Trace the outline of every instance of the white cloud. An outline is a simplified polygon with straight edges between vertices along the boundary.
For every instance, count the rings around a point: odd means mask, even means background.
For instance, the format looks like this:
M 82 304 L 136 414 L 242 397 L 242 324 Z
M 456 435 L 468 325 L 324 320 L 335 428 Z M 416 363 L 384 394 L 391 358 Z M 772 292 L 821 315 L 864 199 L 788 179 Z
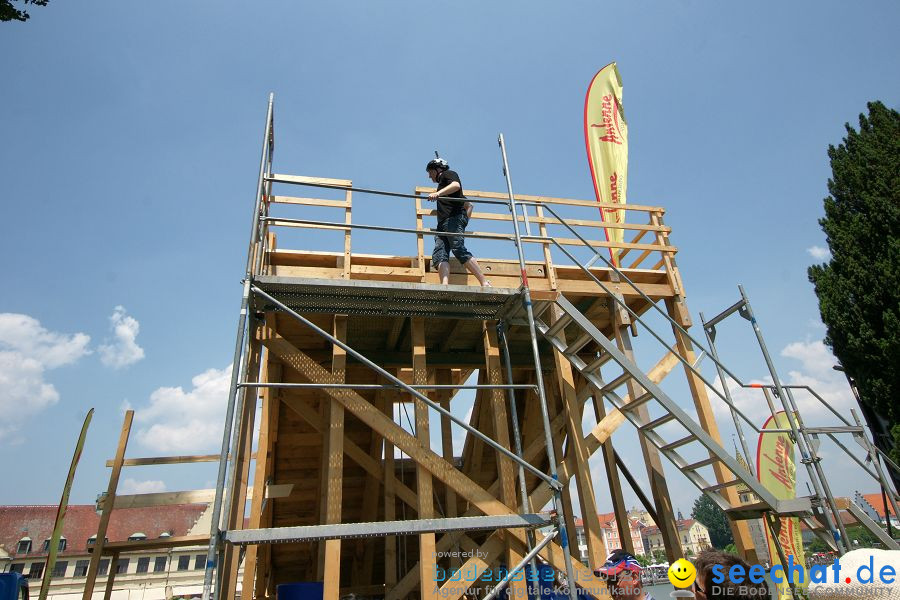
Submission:
M 825 248 L 815 245 L 814 245 L 806 249 L 807 253 L 815 259 L 822 261 L 826 260 L 831 257 L 830 249 Z
M 90 352 L 87 347 L 91 337 L 82 333 L 67 335 L 49 331 L 42 327 L 39 321 L 27 315 L 11 313 L 0 313 L 0 389 L 4 390 L 0 396 L 0 410 L 4 416 L 0 426 L 0 440 L 11 442 L 21 441 L 21 437 L 17 432 L 26 418 L 58 402 L 60 397 L 54 386 L 44 381 L 45 372 L 74 362 Z
M 136 408 L 135 419 L 139 425 L 137 437 L 140 443 L 149 449 L 160 452 L 198 452 L 215 450 L 220 445 L 224 422 L 224 416 L 230 384 L 231 366 L 221 369 L 212 368 L 192 378 L 192 388 L 186 392 L 182 387 L 161 387 L 151 393 L 148 405 Z
M 106 366 L 117 369 L 133 364 L 144 358 L 144 350 L 135 342 L 140 328 L 139 322 L 134 318 L 127 315 L 124 307 L 119 305 L 114 308 L 113 314 L 109 317 L 111 329 L 115 339 L 110 343 L 100 345 L 99 350 L 102 363 Z
M 167 489 L 165 482 L 158 480 L 143 480 L 141 481 L 130 478 L 125 479 L 117 492 L 119 494 L 136 494 L 157 493 L 166 491 Z

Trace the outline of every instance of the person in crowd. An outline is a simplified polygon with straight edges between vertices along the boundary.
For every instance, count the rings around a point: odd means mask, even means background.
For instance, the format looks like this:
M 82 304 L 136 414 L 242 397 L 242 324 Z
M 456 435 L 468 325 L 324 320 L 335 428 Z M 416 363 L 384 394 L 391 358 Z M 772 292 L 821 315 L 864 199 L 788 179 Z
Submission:
M 765 580 L 758 583 L 751 582 L 747 576 L 750 569 L 750 565 L 738 557 L 732 554 L 713 549 L 701 551 L 693 563 L 696 569 L 696 576 L 692 589 L 696 600 L 769 600 L 771 596 L 768 585 Z M 731 568 L 736 565 L 742 566 L 744 575 L 740 583 L 736 583 L 729 580 L 728 574 Z M 721 565 L 725 580 L 718 584 L 713 582 L 714 575 L 713 568 L 717 565 Z
M 622 549 L 615 549 L 607 558 L 604 564 L 593 571 L 595 575 L 605 580 L 609 593 L 614 600 L 654 600 L 649 593 L 644 591 L 641 576 L 642 567 L 633 555 Z

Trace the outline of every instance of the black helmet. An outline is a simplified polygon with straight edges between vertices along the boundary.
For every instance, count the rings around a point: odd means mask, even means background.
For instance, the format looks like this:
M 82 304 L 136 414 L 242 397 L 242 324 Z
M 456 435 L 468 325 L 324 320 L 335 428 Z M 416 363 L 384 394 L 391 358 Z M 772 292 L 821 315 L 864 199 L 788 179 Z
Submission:
M 434 169 L 440 171 L 445 170 L 449 168 L 448 162 L 444 159 L 439 157 L 429 161 L 426 166 L 426 171 Z

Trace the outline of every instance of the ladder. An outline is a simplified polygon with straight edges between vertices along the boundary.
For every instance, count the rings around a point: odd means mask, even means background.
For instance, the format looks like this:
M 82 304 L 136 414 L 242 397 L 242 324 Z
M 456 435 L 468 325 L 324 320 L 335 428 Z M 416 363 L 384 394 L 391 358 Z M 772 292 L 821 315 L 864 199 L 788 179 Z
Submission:
M 743 484 L 760 499 L 761 509 L 779 514 L 796 514 L 798 510 L 797 501 L 779 501 L 734 457 L 705 431 L 700 424 L 679 406 L 585 316 L 562 295 L 558 294 L 553 300 L 534 300 L 535 325 L 540 334 L 570 362 L 574 368 L 630 422 L 695 485 L 725 511 L 735 509 L 721 492 L 726 488 Z M 697 471 L 718 462 L 722 464 L 735 476 L 731 480 L 721 483 L 710 483 Z M 683 455 L 687 449 L 702 446 L 709 454 L 709 458 L 690 463 Z M 652 403 L 662 408 L 662 416 L 646 420 L 635 409 Z M 596 358 L 586 360 L 578 353 L 593 341 L 601 350 Z M 682 433 L 674 437 L 663 436 L 658 428 L 668 424 L 677 424 Z M 513 325 L 527 325 L 521 308 L 507 316 L 507 321 Z M 637 384 L 642 391 L 634 399 L 621 389 L 629 383 Z M 600 369 L 608 364 L 616 364 L 612 376 L 604 375 Z M 551 307 L 556 307 L 561 314 L 554 322 L 550 323 Z

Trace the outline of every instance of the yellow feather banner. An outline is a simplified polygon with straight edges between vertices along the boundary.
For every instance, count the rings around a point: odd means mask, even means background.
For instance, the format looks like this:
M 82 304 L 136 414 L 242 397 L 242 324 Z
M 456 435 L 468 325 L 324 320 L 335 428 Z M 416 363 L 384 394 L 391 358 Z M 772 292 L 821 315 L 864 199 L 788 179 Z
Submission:
M 601 203 L 600 212 L 603 221 L 610 224 L 624 224 L 625 210 L 611 205 L 624 205 L 626 201 L 628 156 L 627 127 L 622 102 L 622 82 L 615 61 L 599 71 L 592 80 L 585 97 L 584 119 L 585 141 L 597 201 Z M 609 226 L 604 228 L 608 241 L 618 245 L 624 241 L 624 229 L 617 227 Z M 612 262 L 618 266 L 619 248 L 610 248 Z

